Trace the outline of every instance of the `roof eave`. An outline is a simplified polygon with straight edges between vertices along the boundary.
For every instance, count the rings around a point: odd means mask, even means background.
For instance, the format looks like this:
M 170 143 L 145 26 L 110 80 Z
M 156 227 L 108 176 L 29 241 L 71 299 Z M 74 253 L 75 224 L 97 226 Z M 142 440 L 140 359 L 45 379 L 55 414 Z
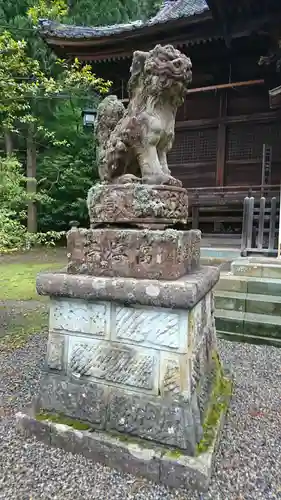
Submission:
M 209 10 L 202 13 L 187 17 L 183 17 L 154 24 L 143 26 L 117 33 L 104 36 L 94 36 L 85 38 L 56 36 L 56 35 L 49 34 L 47 30 L 38 30 L 41 37 L 47 44 L 53 47 L 58 46 L 77 46 L 90 47 L 107 45 L 117 41 L 126 39 L 131 41 L 135 39 L 139 40 L 144 37 L 153 33 L 155 34 L 165 30 L 165 32 L 175 29 L 177 27 L 190 26 L 208 21 L 212 19 L 212 16 Z

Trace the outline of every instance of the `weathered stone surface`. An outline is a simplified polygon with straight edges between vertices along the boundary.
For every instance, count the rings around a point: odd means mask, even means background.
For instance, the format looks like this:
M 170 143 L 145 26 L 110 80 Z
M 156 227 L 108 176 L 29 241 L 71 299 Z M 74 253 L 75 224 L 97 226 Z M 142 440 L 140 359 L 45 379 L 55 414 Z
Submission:
M 166 352 L 162 352 L 160 362 L 160 394 L 164 397 L 168 396 L 175 397 L 181 393 L 188 394 L 189 390 L 189 378 L 187 357 L 184 355 L 173 354 Z
M 232 262 L 231 266 L 231 270 L 234 276 L 243 276 L 259 278 L 277 279 L 281 279 L 281 264 L 279 260 L 275 258 L 255 257 L 248 257 L 247 259 L 243 258 Z
M 170 487 L 196 490 L 206 492 L 208 489 L 211 477 L 211 471 L 212 469 L 211 464 L 204 466 L 205 464 L 201 462 L 200 458 L 187 457 L 183 455 L 178 457 L 174 458 L 172 452 L 171 454 L 167 453 L 166 455 L 161 457 L 160 482 L 165 484 Z
M 120 343 L 133 344 L 149 348 L 175 350 L 179 352 L 186 352 L 188 331 L 188 312 L 183 310 L 158 308 L 149 306 L 121 306 L 112 302 L 103 302 L 100 308 L 105 310 L 106 314 L 100 317 L 92 312 L 99 311 L 100 302 L 88 302 L 81 299 L 62 299 L 51 299 L 50 307 L 51 311 L 50 318 L 50 332 L 57 331 L 61 334 L 50 333 L 49 345 L 52 350 L 48 355 L 48 360 L 52 354 L 58 356 L 59 352 L 63 355 L 61 341 L 65 343 L 70 336 L 80 339 L 82 334 L 89 335 L 88 339 L 97 338 L 101 340 L 109 340 Z M 80 324 L 76 316 L 72 323 L 73 316 L 77 310 L 77 317 L 82 311 L 87 321 L 83 322 L 83 316 Z M 50 368 L 57 368 L 50 364 Z
M 68 273 L 74 273 L 88 274 L 96 276 L 108 276 L 113 277 L 117 276 L 156 279 L 176 279 L 198 269 L 200 258 L 200 245 L 201 233 L 197 231 L 180 231 L 171 229 L 161 230 L 147 230 L 125 229 L 107 228 L 105 229 L 72 229 L 68 234 L 68 255 L 69 261 L 67 269 Z
M 29 413 L 19 413 L 16 417 L 19 430 L 22 432 L 32 436 L 48 445 L 51 445 L 51 434 L 50 423 L 46 421 L 47 422 L 42 422 L 33 417 L 30 416 Z M 33 410 L 29 410 L 30 412 Z
M 121 342 L 132 342 L 144 346 L 159 348 L 163 348 L 176 349 L 181 351 L 186 349 L 187 323 L 187 312 L 178 310 L 168 310 L 150 307 L 145 308 L 137 307 L 116 306 L 114 323 L 112 339 Z
M 205 378 L 213 373 L 214 365 L 214 360 L 213 358 L 216 347 L 215 331 L 214 328 L 207 328 L 205 332 L 201 339 L 200 343 L 196 345 L 196 346 L 192 353 L 191 364 L 191 388 L 192 392 L 196 390 L 199 393 L 198 389 L 205 386 Z
M 104 428 L 105 424 L 108 393 L 106 386 L 100 385 L 90 382 L 86 384 L 82 383 L 78 380 L 71 381 L 69 378 L 49 373 L 44 376 L 40 384 L 39 406 L 44 410 L 62 413 L 70 417 L 90 422 L 97 428 Z
M 215 293 L 218 291 L 224 292 L 224 291 L 228 292 L 243 293 L 247 293 L 247 278 L 242 276 L 233 276 L 233 275 L 229 273 L 227 274 L 221 274 L 220 279 L 215 288 Z M 280 289 L 281 291 L 281 287 L 280 285 Z
M 60 300 L 56 300 L 52 299 L 50 310 L 50 331 L 67 331 L 80 333 L 91 334 L 101 337 L 105 337 L 109 336 L 110 328 L 110 304 L 101 302 L 87 303 L 82 300 L 72 300 L 70 301 L 66 299 Z
M 219 278 L 219 269 L 214 267 L 204 267 L 193 273 L 177 280 L 173 281 L 124 278 L 95 277 L 82 275 L 74 275 L 63 273 L 42 273 L 38 275 L 36 284 L 39 295 L 47 295 L 55 297 L 76 298 L 92 301 L 111 301 L 125 305 L 141 305 L 168 308 L 174 308 L 190 310 L 208 293 L 217 282 Z
M 56 334 L 50 333 L 48 340 L 47 355 L 46 359 L 48 368 L 56 370 L 62 370 L 64 363 L 65 343 L 65 339 L 63 335 Z
M 123 185 L 105 184 L 95 184 L 88 193 L 88 205 L 91 227 L 93 228 L 101 224 L 129 224 L 143 228 L 164 228 L 179 223 L 186 224 L 188 219 L 188 198 L 186 189 L 173 186 L 152 186 L 140 184 L 127 184 Z
M 92 340 L 78 339 L 71 336 L 69 344 L 69 355 L 68 370 L 75 376 L 82 377 L 88 377 L 111 383 L 125 385 L 134 388 L 139 388 L 157 393 L 158 391 L 158 356 L 156 352 L 152 350 L 138 349 L 133 346 L 129 346 L 122 344 L 103 343 L 98 341 Z
M 211 291 L 205 295 L 200 302 L 197 303 L 193 309 L 191 309 L 189 316 L 189 342 L 191 350 L 194 350 L 198 344 L 200 344 L 205 332 L 209 329 L 214 329 L 214 315 L 213 296 L 213 292 Z
M 121 435 L 114 436 L 103 432 L 78 431 L 67 426 L 47 421 L 36 421 L 35 415 L 28 413 L 16 413 L 16 419 L 17 427 L 27 435 L 31 436 L 35 434 L 38 439 L 65 450 L 81 454 L 87 458 L 99 462 L 123 472 L 127 472 L 137 476 L 143 476 L 150 480 L 163 483 L 168 486 L 190 490 L 207 491 L 210 481 L 213 461 L 220 437 L 220 433 L 226 413 L 221 414 L 213 442 L 207 452 L 196 457 L 187 456 L 183 451 L 182 455 L 178 450 L 168 449 L 160 445 L 139 439 L 135 441 L 131 437 L 127 440 Z
M 108 410 L 107 429 L 116 431 L 132 435 L 151 440 L 157 443 L 174 446 L 184 450 L 190 455 L 194 454 L 196 444 L 192 411 L 188 401 L 179 401 L 168 399 L 163 399 L 153 400 L 142 395 L 125 393 L 120 391 L 113 391 L 110 396 Z

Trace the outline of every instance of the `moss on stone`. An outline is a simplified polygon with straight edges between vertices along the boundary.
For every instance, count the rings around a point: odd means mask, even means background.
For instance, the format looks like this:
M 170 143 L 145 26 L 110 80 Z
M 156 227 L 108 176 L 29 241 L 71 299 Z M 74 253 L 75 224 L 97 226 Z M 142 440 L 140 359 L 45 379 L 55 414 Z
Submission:
M 203 425 L 203 437 L 197 446 L 196 455 L 206 452 L 213 443 L 219 420 L 223 412 L 226 412 L 228 402 L 232 392 L 232 382 L 224 376 L 223 369 L 218 355 L 215 351 L 212 356 L 214 361 L 215 369 L 212 391 L 210 397 L 210 403 L 206 413 Z
M 185 455 L 182 450 L 177 449 L 173 449 L 173 450 L 168 451 L 166 454 L 167 457 L 173 459 L 177 459 Z
M 89 430 L 91 430 L 91 426 L 88 424 L 79 420 L 70 418 L 61 414 L 49 413 L 41 412 L 37 414 L 36 415 L 36 419 L 40 421 L 49 421 L 55 423 L 66 425 L 74 429 L 82 431 Z

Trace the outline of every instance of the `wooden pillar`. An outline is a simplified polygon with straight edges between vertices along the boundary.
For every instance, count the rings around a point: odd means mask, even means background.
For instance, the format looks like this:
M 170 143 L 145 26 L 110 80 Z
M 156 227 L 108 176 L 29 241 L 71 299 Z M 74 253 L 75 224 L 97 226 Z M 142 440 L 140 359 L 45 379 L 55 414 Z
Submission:
M 217 142 L 217 152 L 216 175 L 216 186 L 223 186 L 224 184 L 225 167 L 226 151 L 226 127 L 225 120 L 227 116 L 227 90 L 222 90 L 220 96 L 219 119 L 218 133 Z
M 216 186 L 223 186 L 224 184 L 225 171 L 226 149 L 226 126 L 225 119 L 227 115 L 227 90 L 222 90 L 220 95 L 219 116 L 219 122 L 217 140 L 217 148 L 216 171 Z M 220 232 L 221 228 L 221 224 L 214 222 L 214 232 Z
M 36 192 L 37 188 L 36 183 L 36 145 L 34 141 L 34 125 L 33 123 L 29 125 L 27 140 L 27 193 L 33 196 Z M 36 202 L 31 200 L 32 201 L 28 201 L 27 224 L 27 228 L 29 232 L 33 233 L 37 233 L 37 209 Z

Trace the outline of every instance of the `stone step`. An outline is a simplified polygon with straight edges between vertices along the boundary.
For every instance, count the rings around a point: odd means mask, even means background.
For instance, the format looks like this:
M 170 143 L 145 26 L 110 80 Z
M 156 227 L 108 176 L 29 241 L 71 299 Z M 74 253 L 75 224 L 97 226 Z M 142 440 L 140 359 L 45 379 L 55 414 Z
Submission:
M 212 258 L 217 259 L 222 261 L 225 260 L 232 261 L 235 259 L 239 259 L 240 255 L 240 249 L 230 248 L 220 248 L 212 246 L 213 247 L 204 246 L 204 242 L 202 242 L 201 251 L 200 249 L 201 258 Z
M 274 258 L 266 258 L 251 257 L 247 258 L 239 259 L 231 263 L 231 269 L 232 273 L 236 276 L 243 276 L 260 278 L 281 279 L 281 260 Z
M 223 291 L 219 290 L 215 292 L 215 309 L 250 313 L 281 316 L 281 296 L 260 294 L 242 293 Z
M 216 319 L 216 325 L 217 331 L 224 332 L 252 337 L 260 337 L 277 339 L 281 339 L 281 316 L 276 316 L 264 314 L 257 314 L 248 312 L 232 311 L 216 309 L 215 313 Z
M 250 277 L 242 276 L 235 276 L 231 273 L 222 273 L 219 281 L 215 289 L 217 291 L 225 291 L 241 293 L 261 294 L 264 295 L 277 296 L 281 295 L 281 279 L 263 278 Z

